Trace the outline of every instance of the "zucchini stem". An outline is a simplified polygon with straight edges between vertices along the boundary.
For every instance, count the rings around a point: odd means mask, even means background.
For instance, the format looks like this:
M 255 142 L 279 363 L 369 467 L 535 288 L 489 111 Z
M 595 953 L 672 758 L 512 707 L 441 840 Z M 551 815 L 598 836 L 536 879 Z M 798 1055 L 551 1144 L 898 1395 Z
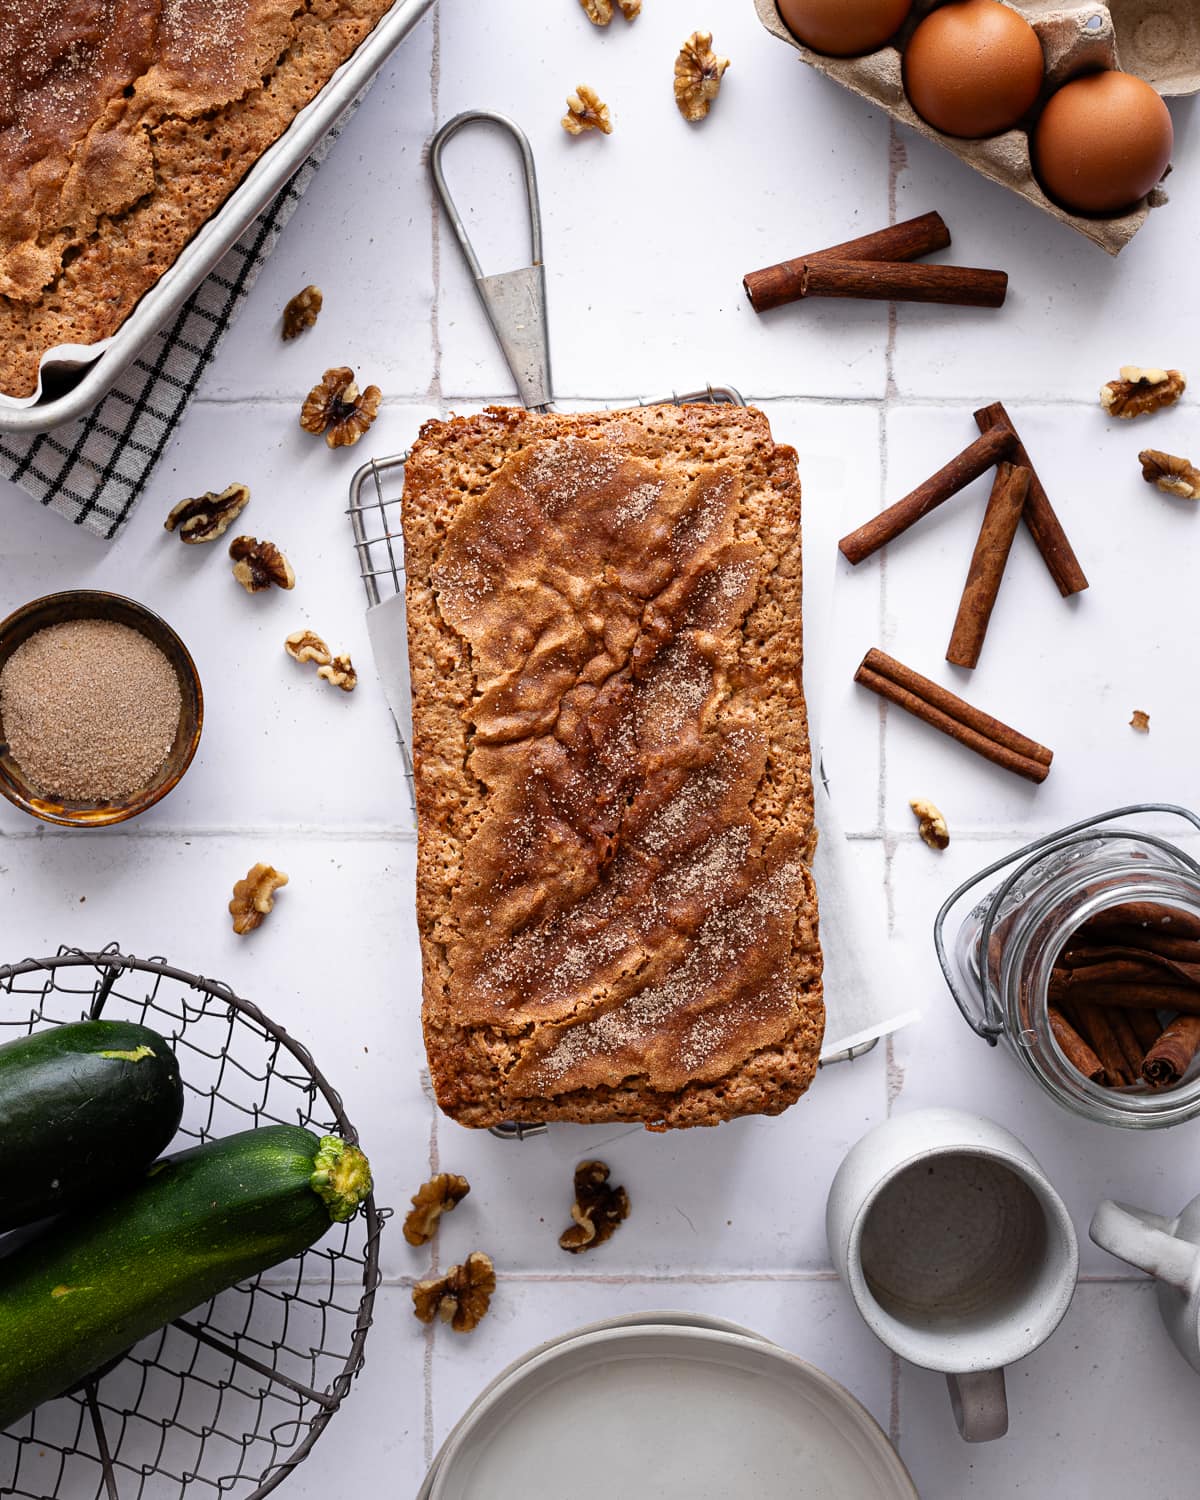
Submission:
M 361 1203 L 371 1191 L 373 1184 L 369 1163 L 362 1150 L 330 1134 L 321 1138 L 310 1182 L 313 1189 L 326 1205 L 332 1222 L 346 1222 L 353 1218 Z

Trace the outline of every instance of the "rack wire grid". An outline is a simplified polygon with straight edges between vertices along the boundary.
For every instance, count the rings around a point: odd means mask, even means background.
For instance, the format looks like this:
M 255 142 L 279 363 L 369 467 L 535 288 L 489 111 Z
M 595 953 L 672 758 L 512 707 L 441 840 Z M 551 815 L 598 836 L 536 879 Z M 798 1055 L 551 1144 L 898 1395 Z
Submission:
M 0 1435 L 0 1495 L 29 1500 L 154 1500 L 211 1495 L 227 1500 L 254 1500 L 273 1491 L 309 1453 L 361 1369 L 379 1279 L 378 1241 L 385 1216 L 370 1196 L 357 1216 L 301 1255 L 221 1294 L 138 1344 L 64 1396 L 43 1404 Z M 173 967 L 161 959 L 128 958 L 113 946 L 96 953 L 62 948 L 55 957 L 0 966 L 0 1043 L 49 1025 L 102 1016 L 146 1024 L 169 1040 L 179 1060 L 186 1105 L 175 1149 L 264 1124 L 288 1123 L 358 1141 L 338 1096 L 304 1047 L 228 986 Z M 0 1237 L 0 1257 L 9 1243 L 26 1232 Z

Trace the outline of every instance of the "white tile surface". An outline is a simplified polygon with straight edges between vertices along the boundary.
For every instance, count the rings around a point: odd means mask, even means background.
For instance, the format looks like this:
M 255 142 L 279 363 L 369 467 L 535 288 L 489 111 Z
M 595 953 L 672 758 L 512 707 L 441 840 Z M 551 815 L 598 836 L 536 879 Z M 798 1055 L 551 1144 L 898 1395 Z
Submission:
M 742 1320 L 831 1371 L 892 1431 L 927 1500 L 1049 1494 L 1172 1500 L 1190 1494 L 1192 1378 L 1159 1329 L 1147 1286 L 1086 1242 L 1090 1211 L 1107 1194 L 1169 1212 L 1194 1193 L 1196 1126 L 1146 1138 L 1077 1123 L 966 1029 L 940 979 L 929 938 L 934 911 L 955 882 L 1035 833 L 1135 797 L 1194 799 L 1197 712 L 1189 687 L 1194 510 L 1141 484 L 1138 447 L 1189 448 L 1193 404 L 1134 428 L 1101 417 L 1094 389 L 1124 361 L 1187 364 L 1197 316 L 1180 278 L 1179 247 L 1196 224 L 1194 173 L 1176 171 L 1171 202 L 1116 263 L 808 71 L 758 27 L 748 0 L 705 18 L 682 0 L 648 0 L 641 20 L 598 33 L 571 0 L 444 3 L 390 63 L 284 236 L 125 535 L 109 547 L 1 492 L 0 615 L 40 592 L 82 584 L 133 593 L 175 622 L 199 660 L 208 699 L 204 744 L 184 784 L 138 824 L 94 837 L 49 832 L 0 805 L 0 959 L 110 941 L 228 980 L 311 1046 L 372 1151 L 381 1202 L 401 1207 L 431 1165 L 467 1171 L 474 1190 L 441 1235 L 441 1264 L 478 1245 L 494 1254 L 502 1277 L 492 1316 L 469 1338 L 413 1321 L 408 1286 L 433 1263 L 390 1226 L 381 1244 L 385 1279 L 363 1377 L 285 1494 L 410 1496 L 436 1444 L 490 1375 L 540 1339 L 597 1318 L 656 1305 Z M 677 1136 L 562 1128 L 519 1148 L 439 1120 L 423 1089 L 407 790 L 366 640 L 362 593 L 344 511 L 348 478 L 362 460 L 403 450 L 427 416 L 512 395 L 444 218 L 435 224 L 422 156 L 433 127 L 468 106 L 508 110 L 529 130 L 541 173 L 556 388 L 567 398 L 606 403 L 714 379 L 764 401 L 778 437 L 797 446 L 804 478 L 807 668 L 816 731 L 840 816 L 854 835 L 849 876 L 888 981 L 925 1019 L 858 1063 L 823 1072 L 808 1098 L 786 1116 Z M 1011 1374 L 1012 1437 L 969 1449 L 953 1433 L 941 1378 L 891 1364 L 832 1275 L 823 1236 L 824 1193 L 846 1146 L 888 1113 L 939 1101 L 986 1112 L 1025 1137 L 1072 1209 L 1087 1279 L 1060 1334 Z M 978 485 L 857 570 L 836 555 L 836 538 L 930 473 L 974 437 L 973 407 L 1005 399 L 1093 582 L 1082 599 L 1061 602 L 1027 537 L 1018 539 L 981 668 L 965 675 L 942 660 L 986 487 Z M 1000 314 L 825 305 L 754 316 L 739 287 L 745 270 L 883 224 L 893 191 L 898 217 L 938 206 L 953 228 L 955 260 L 1008 268 L 1013 294 Z M 1055 747 L 1054 774 L 1037 790 L 988 767 L 852 686 L 854 665 L 876 643 Z M 298 573 L 293 595 L 250 599 L 234 585 L 220 549 L 181 549 L 160 527 L 174 500 L 236 479 L 253 488 L 245 527 L 284 546 Z M 448 171 L 489 269 L 525 257 L 513 160 L 486 136 L 448 152 Z M 333 454 L 297 429 L 298 399 L 326 365 L 345 361 L 385 387 L 385 414 L 359 449 Z M 595 1257 L 567 1258 L 558 1248 L 574 1161 L 599 1151 L 632 1193 L 633 1217 Z M 671 59 L 682 36 L 709 18 L 733 65 L 711 119 L 688 130 L 670 104 Z M 351 699 L 324 689 L 283 657 L 282 637 L 305 622 L 354 653 L 363 683 Z M 247 941 L 233 938 L 223 911 L 233 879 L 264 857 L 291 875 L 269 924 Z M 612 138 L 569 141 L 556 126 L 566 91 L 590 80 L 613 105 Z M 324 319 L 294 345 L 275 342 L 281 303 L 311 279 L 326 291 Z M 907 799 L 931 794 L 948 815 L 955 840 L 941 857 L 917 843 Z M 1197 138 L 1186 101 L 1175 106 L 1181 159 Z M 1148 739 L 1126 727 L 1134 706 L 1152 714 Z

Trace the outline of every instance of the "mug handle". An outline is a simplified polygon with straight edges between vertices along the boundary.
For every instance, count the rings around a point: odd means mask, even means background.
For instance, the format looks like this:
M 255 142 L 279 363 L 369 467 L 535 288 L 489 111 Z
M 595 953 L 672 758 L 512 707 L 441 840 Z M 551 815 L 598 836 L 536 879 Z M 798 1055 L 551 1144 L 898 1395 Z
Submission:
M 990 1441 L 1004 1436 L 1009 1428 L 1004 1371 L 1000 1368 L 946 1376 L 953 1414 L 961 1437 L 968 1442 Z

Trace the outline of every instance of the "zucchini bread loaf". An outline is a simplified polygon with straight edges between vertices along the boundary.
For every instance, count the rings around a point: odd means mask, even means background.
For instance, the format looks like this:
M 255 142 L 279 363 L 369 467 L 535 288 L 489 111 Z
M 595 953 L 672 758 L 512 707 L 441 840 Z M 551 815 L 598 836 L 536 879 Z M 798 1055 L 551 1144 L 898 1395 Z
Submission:
M 393 0 L 6 0 L 0 7 L 0 392 L 19 397 L 35 391 L 40 356 L 61 343 L 91 344 L 111 335 L 258 158 L 388 10 Z
M 579 415 L 538 415 L 506 407 L 425 426 L 407 464 L 403 511 L 419 833 L 417 899 L 424 972 L 423 1027 L 439 1105 L 470 1127 L 512 1120 L 641 1121 L 652 1127 L 709 1125 L 746 1113 L 777 1113 L 796 1100 L 813 1079 L 824 1025 L 816 898 L 810 867 L 815 841 L 809 746 L 802 684 L 800 494 L 794 450 L 773 444 L 766 417 L 756 411 L 696 404 Z

